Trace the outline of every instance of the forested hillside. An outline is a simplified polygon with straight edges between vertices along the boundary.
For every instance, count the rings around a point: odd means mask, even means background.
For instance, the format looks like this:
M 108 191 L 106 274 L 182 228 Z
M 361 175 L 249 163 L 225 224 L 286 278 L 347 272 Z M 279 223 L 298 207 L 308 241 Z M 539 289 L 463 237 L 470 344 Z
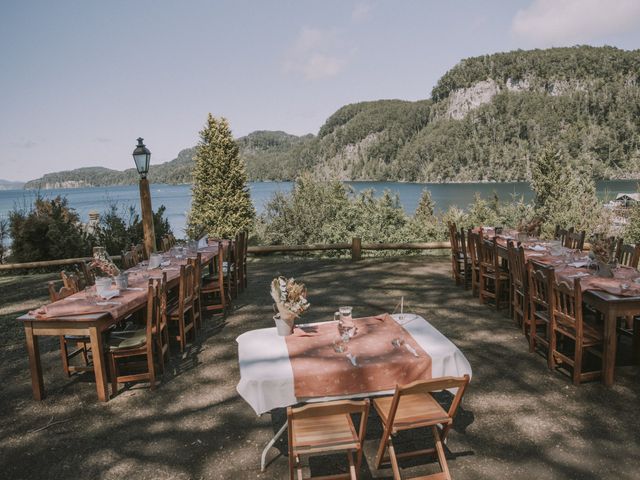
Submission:
M 430 100 L 417 101 L 385 100 L 358 103 L 342 107 L 327 119 L 317 134 L 299 137 L 281 132 L 259 131 L 238 139 L 241 155 L 245 159 L 250 180 L 293 180 L 303 171 L 312 171 L 316 177 L 350 180 L 447 181 L 502 181 L 531 179 L 530 162 L 546 144 L 563 151 L 566 161 L 590 171 L 594 178 L 640 178 L 640 50 L 626 51 L 610 47 L 580 47 L 508 52 L 465 59 L 442 76 L 432 91 Z M 137 177 L 134 171 L 116 172 L 103 169 L 84 169 L 47 175 L 26 187 L 52 181 L 84 181 L 90 184 L 133 183 Z M 180 183 L 190 181 L 193 149 L 185 149 L 171 162 L 153 167 L 150 177 L 153 182 Z

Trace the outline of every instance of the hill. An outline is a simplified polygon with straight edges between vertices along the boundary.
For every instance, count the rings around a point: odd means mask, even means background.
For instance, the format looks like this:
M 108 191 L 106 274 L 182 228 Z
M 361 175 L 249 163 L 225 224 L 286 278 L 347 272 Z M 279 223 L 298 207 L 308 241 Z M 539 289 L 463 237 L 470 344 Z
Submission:
M 0 190 L 6 190 L 19 189 L 23 187 L 24 183 L 25 182 L 12 181 L 1 179 L 0 180 Z
M 579 46 L 492 54 L 463 60 L 443 75 L 431 92 L 431 99 L 419 101 L 383 100 L 346 105 L 329 117 L 316 135 L 296 136 L 281 132 L 258 131 L 237 139 L 251 180 L 292 180 L 302 171 L 312 171 L 318 177 L 348 180 L 447 181 L 512 181 L 530 179 L 530 163 L 544 145 L 551 144 L 566 152 L 567 161 L 591 171 L 594 178 L 611 179 L 640 178 L 640 50 L 626 51 L 610 47 Z M 41 183 L 86 181 L 92 184 L 133 183 L 137 177 L 134 171 L 116 172 L 103 169 L 82 169 L 48 175 L 27 184 L 27 189 Z M 185 149 L 173 161 L 153 166 L 150 178 L 153 182 L 181 183 L 190 181 L 192 149 Z

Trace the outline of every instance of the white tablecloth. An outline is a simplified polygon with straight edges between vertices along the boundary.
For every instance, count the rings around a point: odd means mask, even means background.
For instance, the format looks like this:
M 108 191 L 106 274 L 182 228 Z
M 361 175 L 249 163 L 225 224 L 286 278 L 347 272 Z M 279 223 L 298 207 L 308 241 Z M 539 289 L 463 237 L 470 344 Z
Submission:
M 289 358 L 285 338 L 278 336 L 275 327 L 248 331 L 236 338 L 239 346 L 240 381 L 237 386 L 237 391 L 259 415 L 275 408 L 293 405 L 304 400 L 295 398 L 293 371 Z M 403 326 L 430 356 L 432 360 L 432 377 L 472 375 L 469 362 L 457 347 L 421 316 L 404 313 Z M 393 391 L 384 392 L 363 392 L 360 396 L 368 396 L 374 394 L 387 394 Z M 314 398 L 313 401 L 322 401 L 347 397 Z M 391 315 L 397 322 L 400 315 Z M 355 398 L 357 395 L 351 395 L 347 398 Z

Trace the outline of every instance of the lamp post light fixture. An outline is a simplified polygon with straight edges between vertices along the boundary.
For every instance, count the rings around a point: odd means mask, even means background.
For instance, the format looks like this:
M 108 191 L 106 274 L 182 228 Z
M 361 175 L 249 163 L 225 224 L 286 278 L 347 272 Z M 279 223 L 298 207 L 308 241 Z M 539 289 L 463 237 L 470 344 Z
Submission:
M 140 175 L 140 180 L 139 185 L 144 238 L 145 255 L 148 258 L 150 254 L 156 251 L 156 245 L 150 189 L 148 181 L 146 177 L 149 170 L 151 152 L 146 147 L 143 142 L 143 138 L 137 138 L 138 143 L 133 152 L 133 157 L 137 170 Z

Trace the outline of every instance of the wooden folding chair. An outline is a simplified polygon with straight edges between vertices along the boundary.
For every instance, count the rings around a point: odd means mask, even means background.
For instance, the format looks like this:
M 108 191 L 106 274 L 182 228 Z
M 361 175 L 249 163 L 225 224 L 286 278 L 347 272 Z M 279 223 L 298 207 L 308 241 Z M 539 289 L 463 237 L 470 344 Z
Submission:
M 383 425 L 383 435 L 378 448 L 375 463 L 377 469 L 384 463 L 390 462 L 395 480 L 401 479 L 400 470 L 398 459 L 426 455 L 436 455 L 442 471 L 436 474 L 418 477 L 422 479 L 451 479 L 443 445 L 451 428 L 456 413 L 470 379 L 469 374 L 462 377 L 445 377 L 428 380 L 420 380 L 405 386 L 396 386 L 394 396 L 375 398 L 373 403 Z M 393 437 L 401 431 L 424 427 L 431 427 L 435 444 L 434 448 L 423 449 L 410 452 L 396 453 L 393 443 Z M 433 396 L 432 392 L 457 388 L 450 407 L 446 412 Z
M 357 479 L 362 459 L 362 449 L 365 435 L 370 403 L 368 399 L 361 401 L 350 401 L 346 400 L 331 402 L 309 404 L 298 408 L 288 407 L 287 412 L 289 452 L 289 478 L 293 480 L 296 472 L 298 480 L 303 480 L 302 466 L 300 459 L 301 455 L 310 456 L 322 454 L 346 453 L 349 465 L 349 473 L 323 476 L 323 480 L 348 478 L 353 480 Z M 352 414 L 361 414 L 359 429 L 357 434 L 351 417 Z M 352 458 L 355 453 L 356 459 Z
M 488 298 L 495 301 L 496 310 L 499 310 L 501 305 L 510 301 L 510 277 L 508 272 L 502 267 L 500 258 L 498 254 L 498 248 L 495 236 L 492 240 L 481 240 L 479 243 L 479 266 L 480 270 L 479 295 L 481 303 L 487 303 Z
M 182 265 L 180 269 L 179 292 L 177 305 L 170 309 L 168 313 L 168 318 L 170 322 L 175 322 L 178 331 L 172 337 L 179 342 L 181 352 L 183 352 L 186 346 L 186 337 L 189 332 L 193 333 L 191 337 L 195 339 L 195 312 L 194 305 L 195 301 L 194 288 L 195 279 L 193 266 L 189 265 Z
M 95 285 L 95 276 L 92 270 L 90 269 L 89 264 L 85 263 L 86 262 L 82 262 L 78 265 L 80 265 L 80 270 L 82 274 L 84 281 L 84 283 L 85 287 Z
M 164 283 L 164 278 L 160 280 L 149 280 L 147 299 L 146 324 L 144 329 L 118 332 L 111 333 L 107 345 L 107 353 L 112 389 L 112 395 L 116 395 L 118 391 L 118 384 L 128 382 L 149 381 L 151 391 L 155 388 L 156 376 L 155 369 L 153 332 L 158 330 L 158 324 L 161 313 L 161 290 Z M 122 373 L 119 360 L 144 357 L 144 359 L 136 362 L 128 362 L 126 368 L 136 368 L 137 373 Z
M 59 338 L 61 355 L 63 370 L 66 376 L 70 378 L 71 372 L 82 371 L 94 371 L 93 367 L 90 363 L 89 356 L 91 342 L 89 336 L 73 335 L 60 335 Z M 51 281 L 47 283 L 51 303 L 58 301 L 71 295 L 78 291 L 76 282 L 70 282 L 70 286 L 63 285 L 58 291 L 56 288 L 55 282 Z M 84 366 L 71 365 L 70 361 L 78 355 L 82 356 Z M 71 351 L 68 350 L 70 345 L 75 345 L 75 349 Z
M 558 282 L 554 279 L 552 283 L 552 295 L 553 299 L 551 325 L 551 334 L 549 346 L 551 361 L 553 367 L 564 362 L 573 368 L 572 376 L 573 382 L 576 386 L 583 381 L 593 380 L 601 375 L 601 370 L 583 372 L 583 362 L 585 352 L 589 352 L 602 359 L 602 352 L 594 347 L 603 347 L 604 335 L 602 330 L 585 322 L 583 318 L 582 301 L 582 294 L 579 278 L 575 278 L 573 283 Z M 575 343 L 570 351 L 561 351 L 558 347 L 558 336 L 564 339 L 571 339 Z
M 554 278 L 554 268 L 534 261 L 529 261 L 527 265 L 528 288 L 529 316 L 526 323 L 523 326 L 523 333 L 528 337 L 529 343 L 529 351 L 533 353 L 540 344 L 547 349 L 548 365 L 551 369 L 553 365 L 551 358 L 549 344 L 549 340 L 551 336 L 551 313 L 553 309 L 553 298 L 551 292 L 551 284 Z

